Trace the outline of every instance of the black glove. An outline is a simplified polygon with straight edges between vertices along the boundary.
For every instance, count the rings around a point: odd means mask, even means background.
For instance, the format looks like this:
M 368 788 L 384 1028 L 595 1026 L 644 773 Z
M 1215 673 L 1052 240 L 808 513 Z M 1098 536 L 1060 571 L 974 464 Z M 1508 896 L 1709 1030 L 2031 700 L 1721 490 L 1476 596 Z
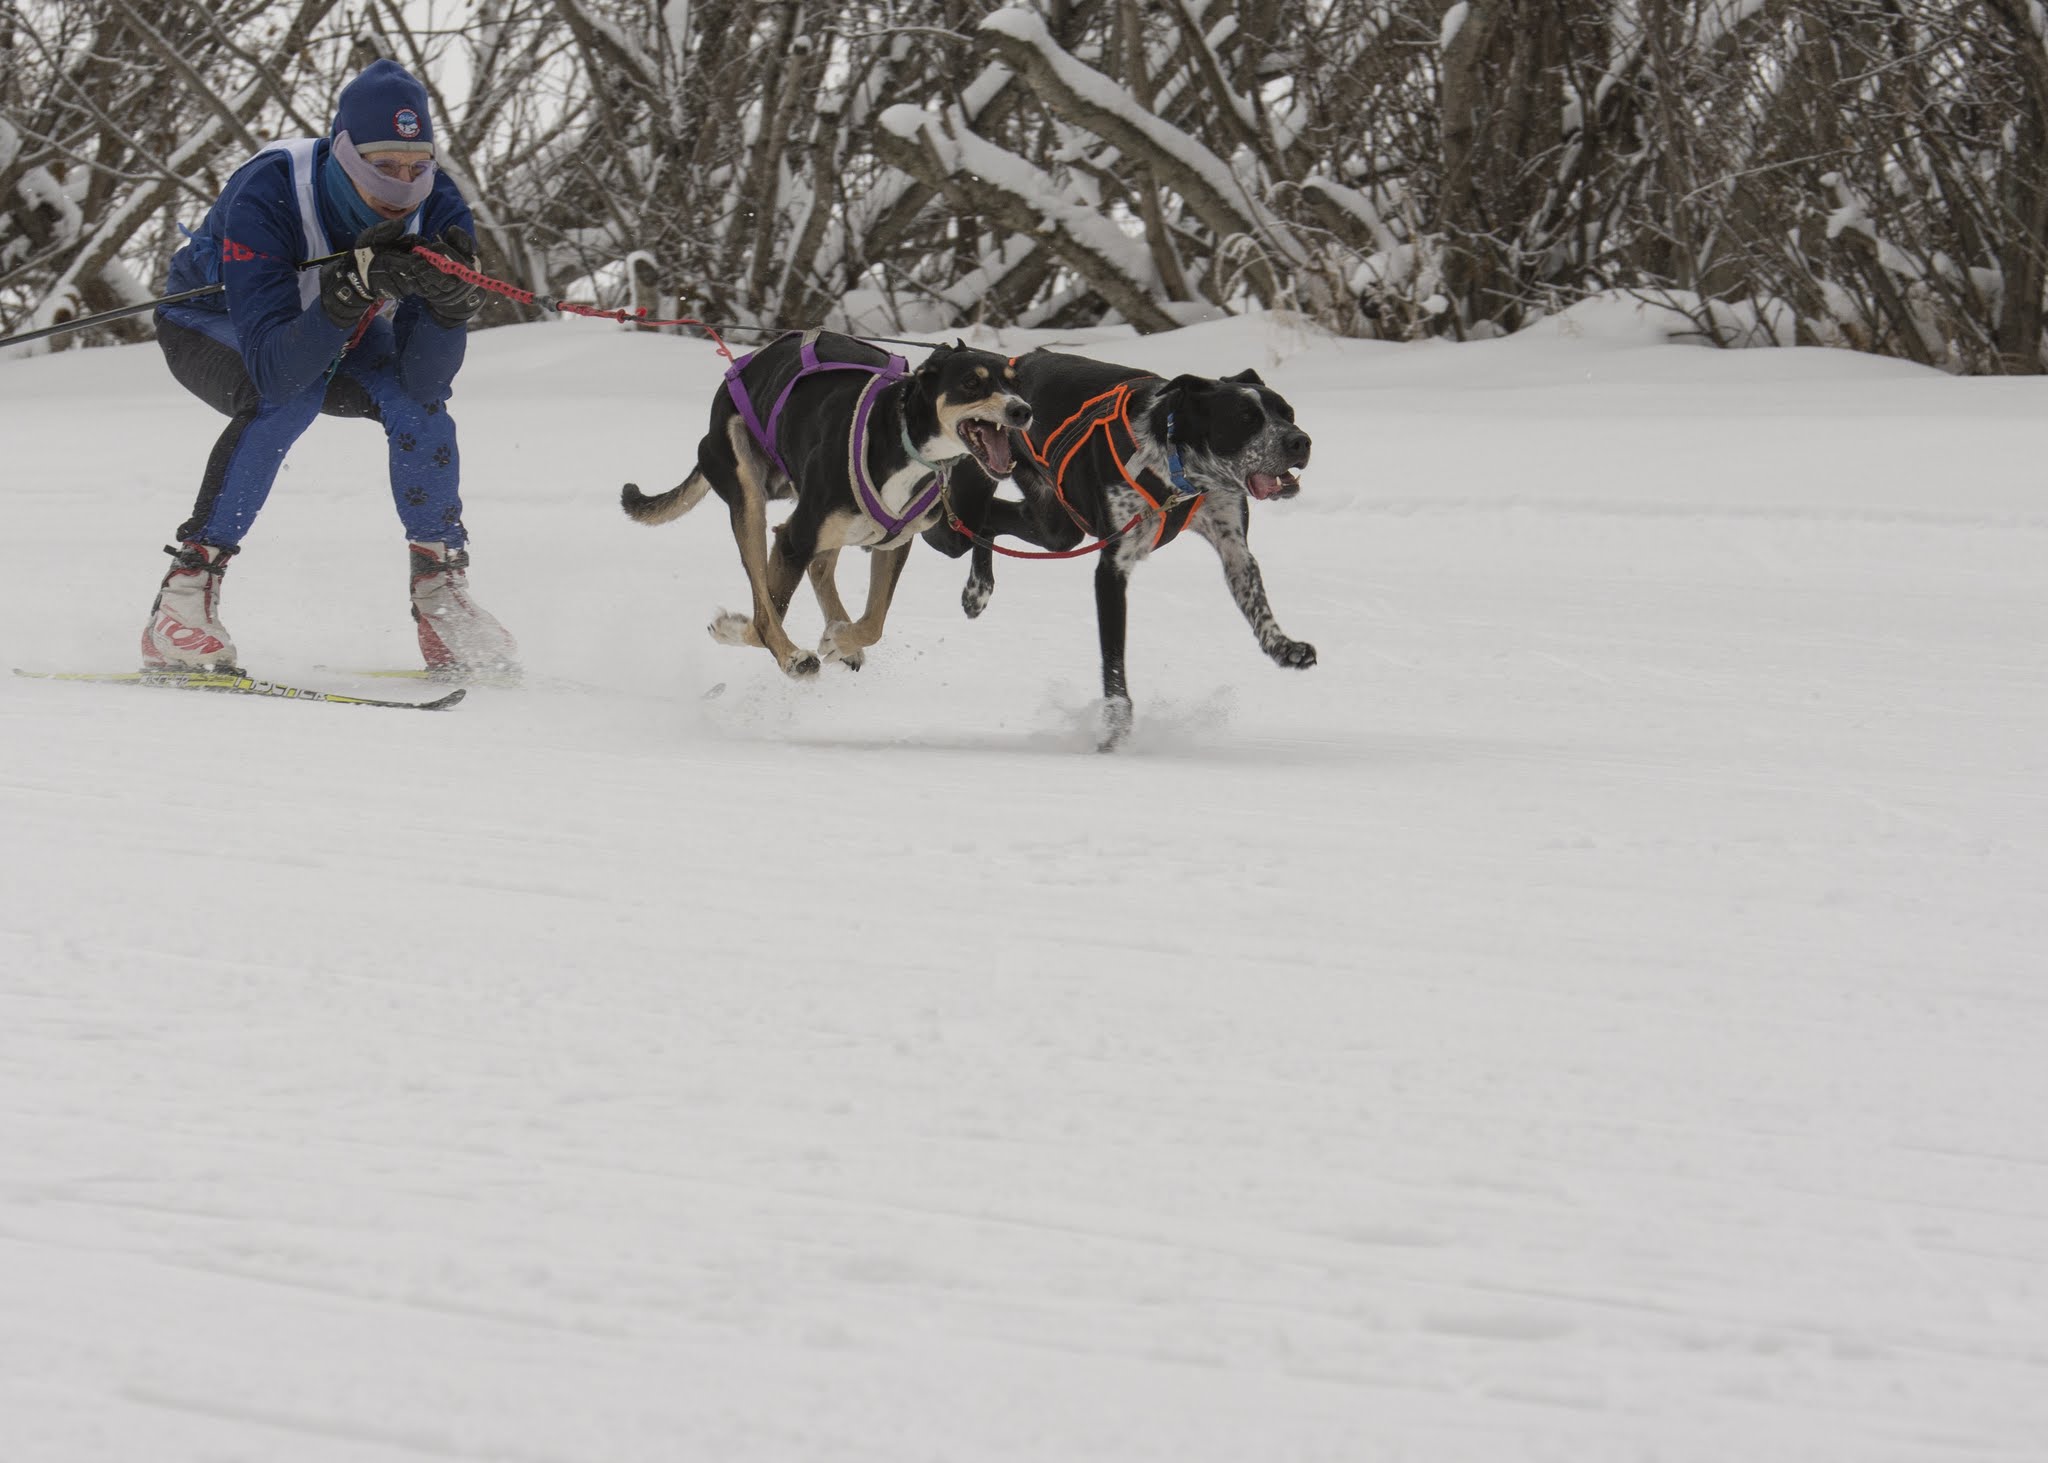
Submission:
M 409 251 L 418 240 L 406 233 L 403 221 L 389 220 L 360 232 L 351 250 L 322 269 L 320 301 L 327 316 L 336 326 L 353 327 L 382 297 L 401 298 L 411 289 L 410 272 L 424 263 L 411 259 Z
M 442 271 L 427 260 L 414 258 L 409 261 L 411 276 L 410 291 L 421 300 L 437 325 L 451 329 L 465 327 L 480 310 L 484 301 L 484 293 L 479 287 L 456 276 Z M 467 231 L 458 226 L 448 226 L 438 239 L 426 245 L 432 250 L 473 269 L 479 259 L 475 241 Z

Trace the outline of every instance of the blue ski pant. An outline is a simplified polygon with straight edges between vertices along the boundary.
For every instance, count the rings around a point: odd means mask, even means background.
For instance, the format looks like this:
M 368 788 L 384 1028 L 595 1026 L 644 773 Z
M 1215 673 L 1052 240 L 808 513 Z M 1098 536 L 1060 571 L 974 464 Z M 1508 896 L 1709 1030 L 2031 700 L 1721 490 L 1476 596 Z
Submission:
M 210 455 L 191 517 L 178 530 L 178 540 L 226 547 L 239 546 L 266 501 L 287 452 L 318 415 L 367 418 L 383 425 L 389 447 L 389 474 L 394 503 L 409 540 L 461 547 L 466 541 L 459 490 L 459 457 L 455 425 L 444 402 L 418 402 L 404 391 L 389 360 L 359 351 L 348 352 L 332 375 L 295 397 L 276 402 L 261 398 L 231 338 L 190 327 L 158 315 L 158 341 L 176 380 L 230 419 Z

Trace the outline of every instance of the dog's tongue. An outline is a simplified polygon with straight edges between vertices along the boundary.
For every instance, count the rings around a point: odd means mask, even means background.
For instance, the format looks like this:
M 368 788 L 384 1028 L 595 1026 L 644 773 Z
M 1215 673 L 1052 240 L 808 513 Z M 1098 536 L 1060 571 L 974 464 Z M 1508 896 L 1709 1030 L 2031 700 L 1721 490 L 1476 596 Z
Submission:
M 1270 499 L 1282 493 L 1292 479 L 1291 473 L 1283 477 L 1261 472 L 1254 472 L 1249 475 L 1247 486 L 1254 498 L 1261 500 Z
M 1013 468 L 1014 460 L 1008 432 L 997 429 L 989 429 L 982 433 L 988 460 L 988 466 L 996 477 L 1007 477 Z

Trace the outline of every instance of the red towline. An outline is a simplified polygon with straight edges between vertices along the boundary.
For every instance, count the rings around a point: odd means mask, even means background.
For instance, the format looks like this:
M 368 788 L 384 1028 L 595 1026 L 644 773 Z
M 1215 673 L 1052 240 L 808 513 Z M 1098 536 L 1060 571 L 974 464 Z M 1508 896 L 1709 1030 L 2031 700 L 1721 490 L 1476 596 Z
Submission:
M 515 301 L 562 313 L 654 326 L 690 326 L 704 330 L 727 361 L 735 360 L 733 354 L 715 328 L 700 320 L 688 317 L 673 319 L 650 319 L 647 308 L 604 310 L 561 301 L 551 296 L 540 295 L 487 275 L 479 270 L 424 246 L 416 245 L 411 252 L 437 269 L 471 284 Z

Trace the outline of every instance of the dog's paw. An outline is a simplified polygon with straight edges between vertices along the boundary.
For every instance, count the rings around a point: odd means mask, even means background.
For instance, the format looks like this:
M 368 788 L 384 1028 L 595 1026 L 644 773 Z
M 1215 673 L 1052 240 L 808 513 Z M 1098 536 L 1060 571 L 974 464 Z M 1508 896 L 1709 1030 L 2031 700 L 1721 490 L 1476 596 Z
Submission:
M 1102 708 L 1102 736 L 1097 748 L 1099 752 L 1113 752 L 1130 735 L 1134 722 L 1133 705 L 1127 697 L 1113 697 L 1104 702 Z
M 994 585 L 992 580 L 984 579 L 977 575 L 970 575 L 962 592 L 961 601 L 964 614 L 971 619 L 978 618 L 985 608 L 993 592 Z
M 809 652 L 798 650 L 783 664 L 783 671 L 793 679 L 806 679 L 817 676 L 821 664 L 817 656 Z
M 749 616 L 731 612 L 721 611 L 707 627 L 708 634 L 718 643 L 734 646 L 743 646 L 754 643 L 752 621 Z
M 1276 664 L 1288 668 L 1308 669 L 1317 664 L 1317 653 L 1315 647 L 1310 643 L 1282 639 L 1267 647 L 1267 653 Z
M 842 632 L 850 631 L 852 627 L 847 622 L 835 621 L 828 625 L 826 632 L 820 642 L 818 652 L 821 660 L 845 665 L 850 670 L 859 671 L 864 666 L 865 648 L 842 642 Z

